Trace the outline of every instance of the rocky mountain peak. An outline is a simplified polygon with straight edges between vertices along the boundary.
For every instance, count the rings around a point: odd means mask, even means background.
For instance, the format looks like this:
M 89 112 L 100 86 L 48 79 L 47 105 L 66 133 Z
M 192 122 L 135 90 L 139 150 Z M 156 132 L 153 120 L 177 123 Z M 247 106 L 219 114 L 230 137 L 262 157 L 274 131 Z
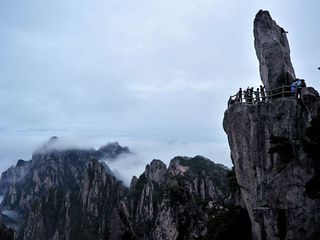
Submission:
M 165 175 L 167 171 L 166 166 L 162 161 L 154 159 L 150 164 L 150 165 L 148 164 L 145 169 L 145 174 L 148 181 L 153 181 L 160 184 L 161 183 L 163 182 Z
M 78 147 L 77 145 L 59 138 L 55 136 L 53 136 L 43 143 L 37 148 L 34 150 L 32 158 L 35 159 L 41 158 L 45 156 L 56 155 L 64 155 L 69 154 L 72 152 L 76 154 L 80 154 L 85 153 L 91 154 L 95 151 L 93 148 L 91 149 L 83 147 Z
M 138 178 L 135 176 L 133 176 L 130 182 L 130 190 L 135 188 L 136 184 L 137 184 Z
M 182 157 L 178 156 L 171 160 L 168 170 L 168 172 L 172 175 L 184 175 L 189 169 L 189 167 L 188 166 L 184 166 L 179 163 L 183 160 L 189 160 L 192 158 L 186 157 Z
M 19 159 L 17 162 L 16 167 L 21 167 L 25 165 L 26 163 L 27 165 L 27 161 L 23 160 L 24 159 Z
M 102 159 L 110 160 L 114 160 L 117 157 L 122 154 L 130 154 L 131 152 L 127 146 L 123 147 L 117 142 L 111 142 L 113 143 L 109 143 L 101 147 L 97 150 L 97 158 Z
M 117 215 L 119 210 L 118 205 L 128 189 L 115 178 L 106 164 L 96 159 L 96 150 L 78 149 L 69 149 L 51 148 L 57 139 L 47 142 L 41 150 L 34 153 L 30 161 L 19 160 L 16 166 L 10 168 L 2 174 L 0 181 L 0 193 L 3 197 L 0 209 L 6 225 L 16 228 L 15 239 L 22 239 L 102 239 L 109 231 L 113 233 L 114 239 L 119 239 L 124 230 L 112 230 L 111 226 L 119 227 L 118 224 L 112 225 L 109 219 L 114 219 L 113 214 Z M 13 213 L 16 213 L 19 219 L 13 219 Z M 14 225 L 10 223 L 14 220 Z
M 0 195 L 2 195 L 4 194 L 7 187 L 13 184 L 14 184 L 18 183 L 23 180 L 25 176 L 29 173 L 30 169 L 31 163 L 30 161 L 25 161 L 21 159 L 19 159 L 15 167 L 13 166 L 9 168 L 1 174 L 0 183 Z
M 296 77 L 295 76 L 294 68 L 293 68 L 290 57 L 290 50 L 289 43 L 287 37 L 287 32 L 274 21 L 268 11 L 260 10 L 256 15 L 254 22 L 254 43 L 256 52 L 259 62 L 259 67 L 261 79 L 266 88 L 266 90 L 270 90 L 279 87 L 283 85 L 288 85 L 294 81 Z
M 59 138 L 56 136 L 52 136 L 50 139 L 45 142 L 37 149 L 36 149 L 34 153 L 37 154 L 49 152 L 57 149 L 58 146 L 57 146 L 59 142 Z
M 56 136 L 52 136 L 49 140 L 49 143 L 54 143 L 58 141 L 60 139 Z
M 231 211 L 222 207 L 227 205 L 231 196 L 230 187 L 227 175 L 229 171 L 223 167 L 214 163 L 208 159 L 200 156 L 192 157 L 184 157 L 178 156 L 171 160 L 168 170 L 164 163 L 159 160 L 154 160 L 146 166 L 145 172 L 138 179 L 133 177 L 130 188 L 130 198 L 131 214 L 138 239 L 148 239 L 153 240 L 164 239 L 173 240 L 218 239 L 222 239 L 217 232 L 218 224 L 212 227 L 208 225 L 209 219 L 213 219 L 218 213 L 215 209 L 220 209 L 223 214 Z M 215 238 L 211 237 L 214 233 L 218 236 Z M 234 216 L 226 217 L 229 221 Z M 228 222 L 222 231 L 227 229 Z M 232 231 L 236 231 L 237 227 L 233 227 Z M 209 233 L 209 229 L 212 229 L 213 234 Z
M 0 208 L 0 221 L 14 230 L 15 240 L 32 239 L 36 240 L 49 239 L 84 239 L 88 240 L 99 239 L 142 239 L 159 240 L 163 239 L 177 240 L 214 239 L 210 236 L 224 234 L 232 229 L 235 233 L 242 232 L 241 227 L 234 228 L 234 223 L 239 223 L 245 220 L 245 225 L 249 226 L 245 212 L 240 214 L 228 207 L 230 203 L 231 187 L 228 178 L 229 170 L 201 156 L 191 157 L 176 157 L 170 163 L 170 171 L 162 161 L 155 159 L 146 166 L 145 171 L 139 178 L 133 177 L 129 189 L 115 178 L 105 162 L 96 157 L 104 153 L 115 157 L 122 152 L 127 152 L 128 148 L 122 147 L 117 143 L 112 143 L 97 150 L 75 149 L 68 149 L 49 151 L 33 154 L 32 160 L 28 161 L 19 160 L 17 164 L 3 173 L 0 182 L 0 194 L 4 196 Z M 219 217 L 228 220 L 228 224 L 221 224 Z M 0 240 L 2 232 L 7 234 L 6 229 L 2 229 L 0 224 Z M 250 229 L 246 229 L 243 234 L 248 235 Z M 222 233 L 216 233 L 221 227 Z M 210 221 L 218 216 L 218 220 Z
M 296 239 L 315 239 L 319 236 L 320 214 L 320 168 L 319 164 L 320 148 L 320 100 L 318 92 L 310 86 L 302 89 L 302 99 L 290 98 L 279 98 L 272 101 L 249 104 L 234 104 L 226 110 L 223 122 L 224 129 L 227 134 L 231 152 L 231 157 L 234 164 L 237 183 L 240 188 L 242 198 L 251 220 L 254 239 L 262 240 L 267 239 L 283 240 Z M 294 71 L 290 59 L 290 51 L 285 30 L 276 24 L 267 11 L 259 11 L 254 21 L 255 46 L 260 65 L 261 78 L 267 89 L 271 89 L 291 82 L 294 78 Z

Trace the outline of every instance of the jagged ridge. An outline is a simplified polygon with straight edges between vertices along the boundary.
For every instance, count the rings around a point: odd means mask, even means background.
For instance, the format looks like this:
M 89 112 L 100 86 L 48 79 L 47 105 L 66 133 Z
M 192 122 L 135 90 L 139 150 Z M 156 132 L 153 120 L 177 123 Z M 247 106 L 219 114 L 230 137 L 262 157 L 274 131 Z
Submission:
M 116 179 L 103 164 L 92 157 L 92 150 L 71 150 L 51 151 L 35 153 L 31 161 L 19 161 L 16 166 L 3 174 L 0 183 L 4 195 L 4 199 L 1 205 L 2 210 L 7 209 L 19 213 L 20 219 L 17 223 L 16 239 L 153 239 L 192 239 L 226 233 L 217 233 L 216 227 L 222 224 L 214 220 L 213 216 L 227 217 L 223 214 L 230 212 L 233 201 L 228 175 L 231 171 L 224 167 L 200 156 L 192 158 L 182 157 L 174 158 L 167 169 L 165 164 L 156 159 L 146 166 L 145 172 L 138 178 L 134 177 L 129 189 Z M 231 220 L 240 216 L 240 223 L 245 217 L 245 213 L 239 214 L 232 210 Z M 24 177 L 20 178 L 21 172 L 25 172 Z M 10 175 L 15 180 L 10 182 Z M 227 224 L 230 228 L 233 222 Z M 248 234 L 249 230 L 243 234 Z

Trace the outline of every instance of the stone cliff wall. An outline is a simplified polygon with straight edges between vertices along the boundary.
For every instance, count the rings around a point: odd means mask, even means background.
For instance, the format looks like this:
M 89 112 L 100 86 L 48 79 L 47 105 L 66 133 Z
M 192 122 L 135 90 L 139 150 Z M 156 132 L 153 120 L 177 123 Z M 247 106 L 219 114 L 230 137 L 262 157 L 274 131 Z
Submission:
M 254 35 L 255 39 L 254 43 L 256 51 L 256 54 L 259 60 L 259 67 L 261 79 L 266 88 L 266 90 L 270 90 L 281 86 L 282 84 L 289 85 L 295 80 L 295 73 L 291 62 L 290 55 L 290 49 L 285 30 L 276 23 L 271 17 L 269 12 L 260 10 L 257 14 L 254 23 Z
M 134 178 L 131 189 L 131 194 L 129 197 L 131 203 L 132 217 L 137 235 L 141 239 L 163 240 L 168 239 L 173 240 L 180 239 L 189 240 L 203 238 L 207 235 L 209 219 L 215 215 L 215 210 L 221 207 L 223 212 L 228 210 L 223 208 L 230 202 L 231 193 L 228 178 L 227 179 L 228 170 L 200 156 L 193 158 L 177 157 L 172 160 L 168 169 L 160 160 L 153 160 L 146 168 L 145 172 L 137 179 Z
M 94 150 L 77 150 L 49 150 L 35 153 L 31 161 L 19 160 L 16 166 L 12 167 L 3 174 L 0 183 L 0 188 L 4 196 L 1 208 L 6 224 L 15 229 L 15 239 L 20 240 L 57 240 L 62 239 L 73 240 L 122 240 L 138 239 L 159 240 L 190 240 L 195 239 L 226 240 L 231 239 L 235 236 L 241 236 L 247 239 L 250 234 L 250 226 L 246 211 L 240 208 L 234 208 L 230 178 L 230 170 L 201 156 L 197 156 L 193 158 L 183 157 L 177 157 L 172 160 L 168 168 L 159 160 L 154 160 L 146 166 L 145 172 L 138 178 L 133 177 L 130 188 L 126 187 L 114 177 L 111 171 L 104 163 L 93 158 Z M 14 220 L 12 215 L 16 216 Z
M 0 188 L 4 195 L 1 205 L 2 214 L 14 213 L 18 216 L 12 224 L 12 217 L 5 222 L 16 229 L 15 239 L 35 240 L 50 239 L 54 240 L 65 239 L 87 239 L 107 239 L 104 237 L 110 235 L 110 239 L 122 239 L 124 235 L 131 236 L 130 225 L 127 221 L 128 211 L 121 203 L 121 199 L 127 194 L 127 188 L 113 176 L 105 165 L 94 158 L 95 152 L 91 150 L 71 150 L 50 150 L 35 153 L 30 161 L 23 161 L 19 160 L 16 166 L 11 168 L 2 174 Z
M 312 120 L 319 118 L 320 100 L 318 96 L 312 96 L 318 100 L 315 106 L 307 106 L 299 103 L 295 100 L 280 99 L 268 104 L 246 105 L 234 104 L 225 112 L 224 127 L 227 133 L 231 151 L 231 155 L 235 168 L 237 180 L 241 189 L 241 193 L 252 222 L 257 239 L 303 239 L 312 235 L 319 225 L 320 209 L 319 198 L 311 198 L 306 190 L 308 183 L 319 174 L 316 166 L 318 159 L 313 158 L 308 149 L 308 140 L 305 133 L 310 131 Z M 310 107 L 315 108 L 316 112 L 309 112 Z
M 233 104 L 226 110 L 223 122 L 224 129 L 227 134 L 231 152 L 231 156 L 235 169 L 236 177 L 241 191 L 241 195 L 249 214 L 252 223 L 254 239 L 264 240 L 315 239 L 319 235 L 320 217 L 320 179 L 319 175 L 320 139 L 320 101 L 319 94 L 312 88 L 303 88 L 302 93 L 302 99 L 288 98 L 277 99 L 270 102 L 262 102 L 254 104 L 247 104 L 237 103 Z M 294 71 L 290 59 L 290 50 L 284 30 L 277 25 L 271 18 L 269 13 L 265 11 L 259 11 L 254 22 L 255 45 L 260 65 L 261 78 L 267 89 L 290 83 L 294 77 Z

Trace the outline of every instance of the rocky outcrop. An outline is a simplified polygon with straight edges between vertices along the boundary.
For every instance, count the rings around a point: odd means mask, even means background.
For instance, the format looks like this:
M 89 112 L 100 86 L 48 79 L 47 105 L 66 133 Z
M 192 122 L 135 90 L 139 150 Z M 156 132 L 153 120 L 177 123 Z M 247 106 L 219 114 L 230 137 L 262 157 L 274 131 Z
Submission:
M 14 219 L 16 226 L 16 239 L 56 239 L 104 239 L 111 232 L 114 239 L 122 239 L 123 235 L 131 234 L 130 225 L 126 219 L 128 211 L 120 204 L 122 199 L 127 193 L 127 188 L 112 175 L 105 163 L 99 161 L 94 157 L 98 155 L 94 149 L 86 150 L 77 149 L 59 150 L 53 145 L 57 142 L 57 137 L 35 151 L 30 161 L 19 160 L 16 166 L 10 168 L 2 174 L 0 184 L 1 190 L 4 195 L 1 205 L 2 214 L 7 216 L 6 224 L 10 225 Z M 121 217 L 122 224 L 113 224 Z M 116 156 L 113 150 L 109 155 Z M 13 212 L 17 217 L 12 220 Z M 113 216 L 112 221 L 109 219 Z
M 146 166 L 145 171 L 139 178 L 133 177 L 129 189 L 115 178 L 106 163 L 96 160 L 96 150 L 72 149 L 57 150 L 56 144 L 58 139 L 54 138 L 36 151 L 30 161 L 19 160 L 16 166 L 12 167 L 2 174 L 0 184 L 4 196 L 1 206 L 2 215 L 5 223 L 15 229 L 15 240 L 40 240 L 44 239 L 53 240 L 91 240 L 127 240 L 131 239 L 152 240 L 190 240 L 195 239 L 226 240 L 238 235 L 247 239 L 250 234 L 250 230 L 245 210 L 239 208 L 234 209 L 234 203 L 230 177 L 231 171 L 225 167 L 200 156 L 192 158 L 184 157 L 177 157 L 172 160 L 168 168 L 159 160 L 154 160 Z M 112 149 L 110 156 L 115 153 Z
M 235 168 L 238 183 L 241 189 L 241 193 L 252 222 L 256 235 L 258 239 L 308 239 L 317 228 L 319 224 L 320 211 L 319 198 L 308 198 L 307 189 L 308 183 L 319 175 L 316 165 L 318 160 L 310 155 L 309 144 L 318 144 L 309 139 L 305 133 L 312 131 L 311 122 L 319 118 L 320 98 L 317 106 L 300 105 L 296 100 L 280 99 L 271 103 L 258 105 L 246 105 L 236 104 L 227 110 L 224 120 L 224 127 L 227 133 L 231 150 L 231 155 Z M 317 108 L 315 112 L 308 112 L 308 108 Z
M 8 169 L 1 174 L 0 189 L 0 196 L 4 194 L 7 187 L 7 186 L 14 185 L 24 179 L 25 176 L 29 173 L 30 169 L 31 161 L 25 161 L 21 159 L 17 162 L 16 166 L 13 166 Z
M 159 160 L 152 161 L 150 165 L 147 165 L 145 172 L 137 179 L 133 179 L 134 184 L 131 184 L 131 194 L 129 198 L 131 203 L 132 217 L 136 231 L 138 237 L 142 239 L 168 239 L 172 240 L 179 239 L 194 239 L 207 237 L 208 231 L 208 226 L 209 222 L 217 213 L 217 209 L 224 211 L 228 211 L 226 207 L 231 200 L 231 194 L 228 176 L 229 170 L 206 159 L 200 156 L 194 158 L 178 157 L 172 159 L 168 168 Z
M 278 26 L 276 22 L 272 19 L 269 12 L 267 11 L 260 10 L 257 14 L 254 21 L 254 43 L 256 51 L 257 56 L 259 60 L 259 66 L 261 79 L 267 90 L 269 90 L 280 87 L 283 85 L 290 85 L 295 79 L 295 73 L 291 62 L 290 55 L 290 51 L 289 44 L 287 39 L 286 32 L 282 27 Z
M 253 229 L 254 239 L 265 240 L 314 239 L 319 235 L 320 215 L 320 170 L 319 166 L 320 130 L 320 101 L 319 94 L 312 88 L 303 88 L 301 100 L 282 98 L 267 103 L 261 102 L 257 104 L 246 104 L 236 103 L 231 105 L 225 113 L 223 123 L 224 129 L 227 134 L 231 152 L 231 157 L 234 164 L 237 182 L 240 187 L 241 195 L 249 214 Z M 285 35 L 282 30 L 271 18 L 268 12 L 260 11 L 255 20 L 255 32 L 257 53 L 260 63 L 261 78 L 265 85 L 272 88 L 278 85 L 287 83 L 288 77 L 294 73 L 289 56 L 289 49 Z
M 146 166 L 145 173 L 147 181 L 154 182 L 158 184 L 160 184 L 164 181 L 167 170 L 165 164 L 159 160 L 153 160 L 151 163 Z
M 0 223 L 0 239 L 3 240 L 14 240 L 14 233 L 13 229 L 10 229 L 7 227 L 2 223 Z
M 96 158 L 98 159 L 111 160 L 115 160 L 121 155 L 126 154 L 130 154 L 132 153 L 127 146 L 124 147 L 120 146 L 118 142 L 113 142 L 115 143 L 109 143 L 99 148 L 96 152 Z
M 103 165 L 94 159 L 90 160 L 87 155 L 80 152 L 69 151 L 64 153 L 46 156 L 38 156 L 37 165 L 33 167 L 31 175 L 26 177 L 24 184 L 16 187 L 18 198 L 11 204 L 4 198 L 3 207 L 13 209 L 20 213 L 21 220 L 20 225 L 21 227 L 17 238 L 21 239 L 103 239 L 107 232 L 111 231 L 112 226 L 108 222 L 111 214 L 115 211 L 120 200 L 125 194 L 126 188 L 112 176 L 107 173 Z

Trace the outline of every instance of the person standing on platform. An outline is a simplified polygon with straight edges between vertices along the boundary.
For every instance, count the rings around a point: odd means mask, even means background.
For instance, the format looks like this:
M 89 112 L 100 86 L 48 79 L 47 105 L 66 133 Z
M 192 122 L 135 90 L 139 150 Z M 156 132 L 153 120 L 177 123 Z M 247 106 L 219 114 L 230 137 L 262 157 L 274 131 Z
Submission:
M 260 86 L 260 92 L 262 99 L 263 102 L 265 102 L 266 98 L 265 89 L 261 84 Z
M 260 95 L 259 88 L 257 88 L 255 93 L 256 97 L 256 102 L 260 102 Z
M 238 92 L 238 97 L 241 103 L 242 101 L 242 88 L 240 88 Z

